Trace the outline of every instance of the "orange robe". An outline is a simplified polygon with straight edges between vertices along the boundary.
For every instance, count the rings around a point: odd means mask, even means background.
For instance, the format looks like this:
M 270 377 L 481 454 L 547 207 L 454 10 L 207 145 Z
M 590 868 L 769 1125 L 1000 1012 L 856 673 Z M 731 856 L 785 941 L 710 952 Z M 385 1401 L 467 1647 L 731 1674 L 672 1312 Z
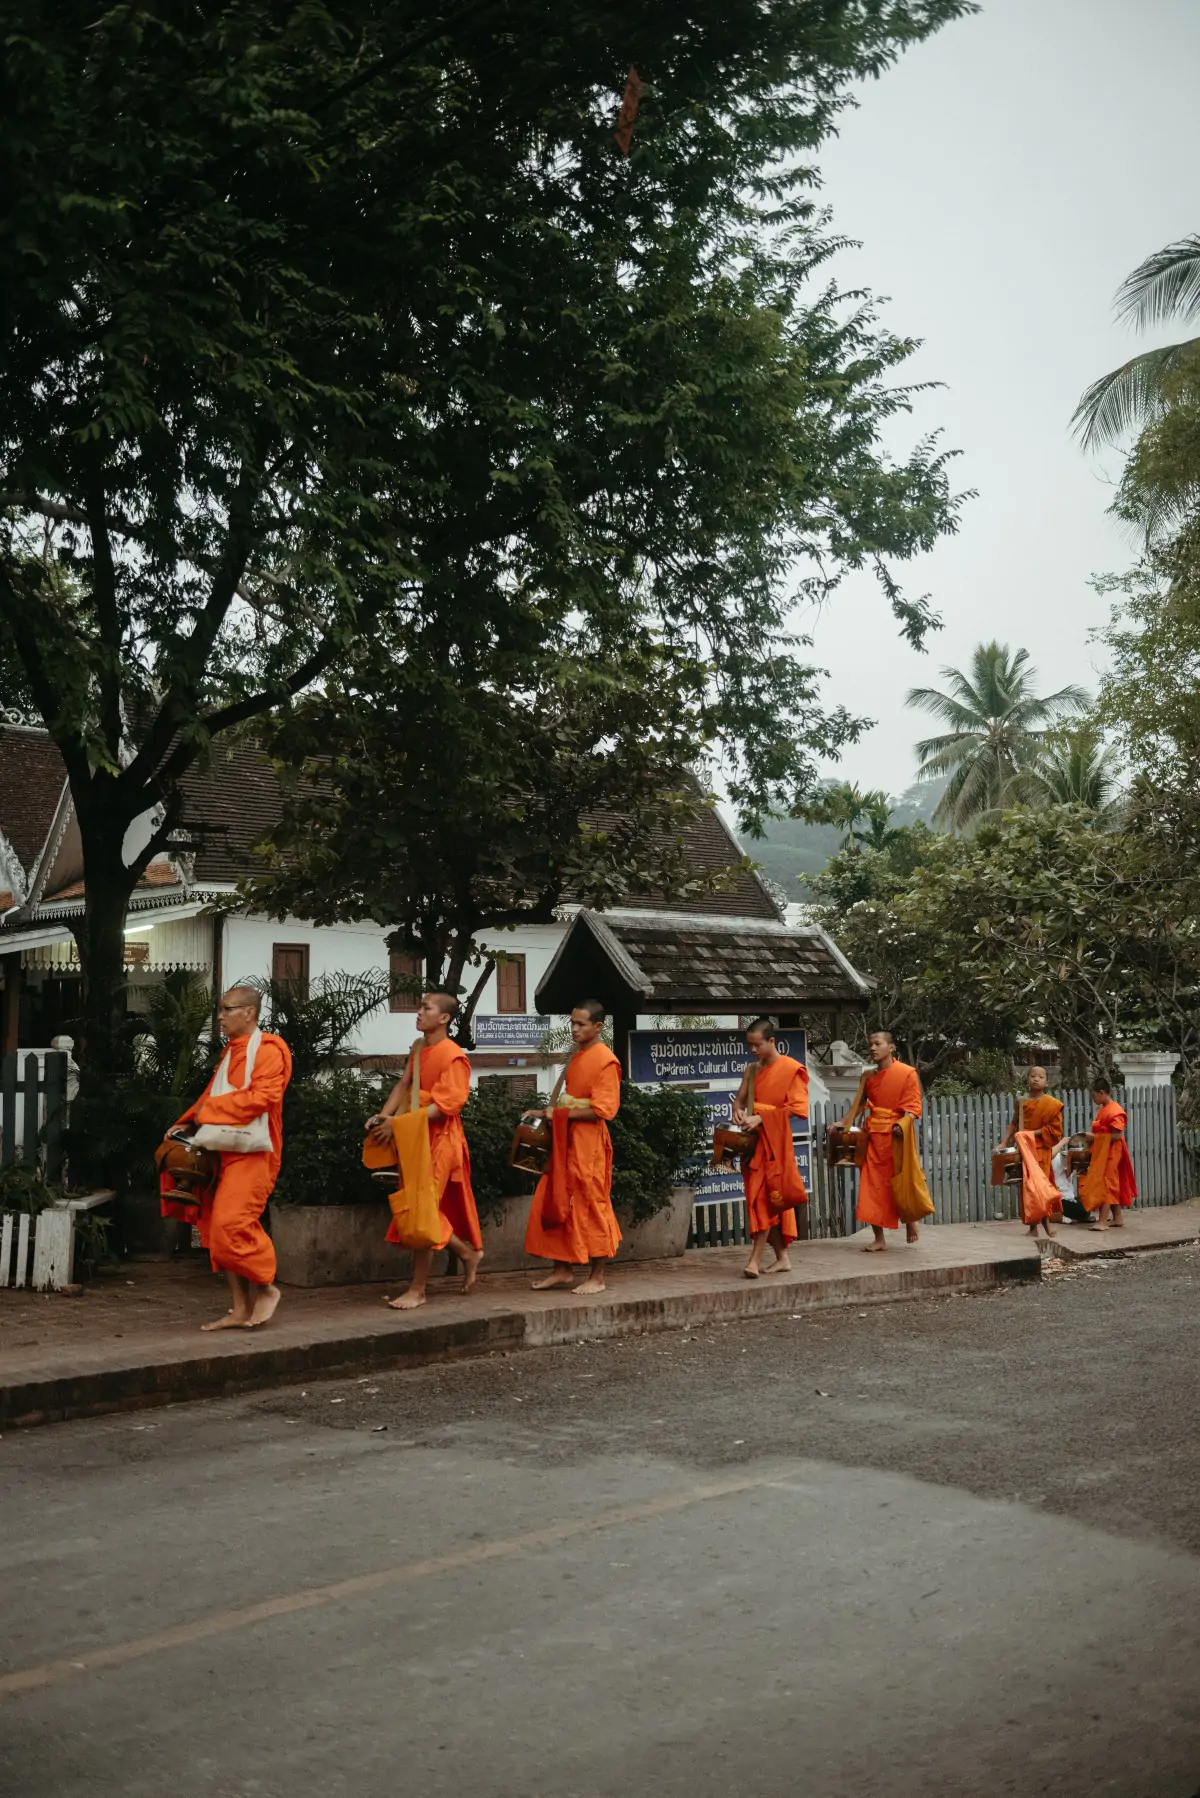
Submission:
M 1079 1179 L 1079 1198 L 1087 1211 L 1094 1211 L 1105 1203 L 1129 1207 L 1139 1195 L 1132 1160 L 1123 1135 L 1116 1135 L 1127 1127 L 1127 1114 L 1121 1106 L 1110 1099 L 1099 1110 L 1092 1124 L 1093 1144 L 1089 1169 Z
M 1019 1116 L 1019 1129 L 1035 1133 L 1038 1139 L 1037 1158 L 1046 1176 L 1052 1179 L 1052 1155 L 1063 1134 L 1063 1103 L 1047 1093 L 1035 1098 L 1025 1097 L 1020 1101 Z
M 273 1145 L 270 1153 L 220 1153 L 221 1172 L 214 1188 L 203 1191 L 198 1226 L 202 1244 L 209 1250 L 213 1270 L 232 1272 L 259 1286 L 273 1284 L 277 1267 L 274 1247 L 260 1220 L 278 1176 L 282 1147 L 282 1100 L 293 1070 L 290 1049 L 280 1036 L 264 1032 L 256 1055 L 250 1086 L 242 1089 L 249 1036 L 231 1039 L 228 1079 L 234 1090 L 214 1097 L 208 1088 L 177 1122 L 244 1126 L 266 1111 Z M 188 1218 L 193 1214 L 164 1198 L 160 1204 L 164 1215 Z M 169 1178 L 164 1177 L 159 1186 L 169 1188 Z
M 1021 1100 L 1019 1110 L 1019 1128 L 1034 1135 L 1036 1142 L 1036 1160 L 1047 1179 L 1053 1187 L 1052 1157 L 1054 1149 L 1063 1137 L 1063 1103 L 1051 1095 L 1043 1094 L 1036 1098 L 1026 1097 Z M 1027 1224 L 1039 1223 L 1046 1216 L 1054 1217 L 1062 1215 L 1061 1196 L 1048 1208 L 1036 1197 L 1026 1192 L 1026 1182 L 1023 1177 L 1021 1191 L 1021 1218 Z
M 767 1135 L 768 1126 L 765 1122 L 757 1131 L 758 1139 L 749 1166 L 743 1170 L 749 1232 L 754 1235 L 778 1225 L 786 1242 L 794 1241 L 799 1233 L 794 1206 L 780 1212 L 771 1209 L 768 1199 L 771 1171 L 777 1167 Z M 773 1063 L 756 1065 L 753 1109 L 766 1118 L 775 1113 L 807 1118 L 809 1111 L 808 1089 L 809 1077 L 805 1066 L 789 1056 L 779 1055 Z M 783 1156 L 790 1159 L 790 1170 L 784 1165 L 784 1175 L 791 1171 L 802 1196 L 797 1202 L 807 1202 L 807 1195 L 797 1168 L 789 1123 L 779 1140 Z M 787 1192 L 786 1186 L 775 1189 Z
M 860 1175 L 856 1217 L 859 1222 L 890 1229 L 899 1228 L 900 1219 L 892 1189 L 895 1166 L 892 1129 L 903 1112 L 919 1118 L 922 1113 L 922 1099 L 919 1080 L 915 1068 L 894 1060 L 891 1066 L 870 1076 L 866 1088 L 868 1138 L 865 1158 Z
M 550 1195 L 553 1166 L 540 1179 L 533 1198 L 525 1240 L 527 1255 L 577 1265 L 613 1257 L 622 1239 L 611 1201 L 612 1144 L 605 1120 L 616 1115 L 620 1102 L 621 1062 L 606 1045 L 598 1041 L 575 1054 L 567 1066 L 565 1085 L 569 1097 L 587 1102 L 596 1114 L 595 1119 L 569 1123 L 561 1171 L 565 1177 L 567 1214 L 562 1224 L 547 1223 L 542 1215 Z
M 470 1058 L 456 1042 L 448 1038 L 432 1047 L 421 1047 L 418 1103 L 423 1108 L 433 1103 L 445 1115 L 429 1124 L 431 1161 L 438 1192 L 442 1234 L 438 1247 L 446 1248 L 452 1234 L 477 1249 L 482 1248 L 482 1237 L 471 1181 L 469 1152 L 460 1114 L 470 1094 Z M 385 1236 L 388 1242 L 400 1243 L 394 1217 Z

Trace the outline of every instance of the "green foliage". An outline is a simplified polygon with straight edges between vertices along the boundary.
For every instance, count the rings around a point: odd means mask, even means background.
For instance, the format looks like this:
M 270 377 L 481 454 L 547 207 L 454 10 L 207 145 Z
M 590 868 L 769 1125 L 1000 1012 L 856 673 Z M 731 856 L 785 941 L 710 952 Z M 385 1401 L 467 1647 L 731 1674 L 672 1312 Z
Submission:
M 985 1049 L 978 1051 L 937 1078 L 927 1089 L 930 1095 L 936 1097 L 964 1096 L 976 1092 L 1006 1092 L 1015 1091 L 1012 1058 L 1006 1050 Z
M 927 441 L 895 463 L 879 437 L 910 396 L 888 380 L 915 346 L 878 328 L 868 303 L 824 284 L 823 265 L 837 247 L 814 204 L 812 156 L 861 79 L 882 73 L 902 50 L 972 8 L 966 0 L 702 1 L 685 12 L 663 0 L 563 1 L 549 31 L 543 4 L 436 9 L 408 0 L 270 7 L 248 0 L 179 17 L 152 5 L 101 11 L 67 0 L 51 11 L 9 4 L 0 148 L 9 204 L 0 359 L 0 628 L 65 759 L 80 827 L 90 910 L 81 927 L 84 1079 L 114 1050 L 123 913 L 137 876 L 185 820 L 183 778 L 217 735 L 282 706 L 337 668 L 435 667 L 438 653 L 476 658 L 488 643 L 519 657 L 525 634 L 546 645 L 578 618 L 615 674 L 626 619 L 706 678 L 703 742 L 724 745 L 733 795 L 752 822 L 773 790 L 796 791 L 854 722 L 815 703 L 816 675 L 785 626 L 798 586 L 823 594 L 846 568 L 876 568 L 901 630 L 918 641 L 932 619 L 896 587 L 893 564 L 931 546 L 956 520 L 943 456 Z M 611 132 L 630 60 L 648 76 L 631 157 L 618 154 Z M 161 805 L 155 830 L 129 865 L 119 853 L 129 823 Z M 455 723 L 455 707 L 425 715 L 432 739 Z
M 481 1218 L 495 1217 L 502 1213 L 507 1199 L 532 1191 L 532 1178 L 511 1168 L 508 1159 L 514 1131 L 524 1111 L 539 1102 L 536 1094 L 513 1094 L 506 1080 L 484 1080 L 474 1088 L 462 1115 L 470 1152 L 473 1187 Z
M 622 1081 L 620 1110 L 608 1124 L 613 1142 L 613 1202 L 637 1225 L 667 1206 L 673 1185 L 690 1182 L 698 1172 L 708 1141 L 707 1113 L 701 1095 L 689 1089 L 664 1085 L 649 1090 Z
M 177 1098 L 194 1093 L 207 1077 L 213 1064 L 211 1034 L 213 999 L 210 988 L 185 970 L 170 970 L 159 984 L 139 990 L 145 1010 L 129 1014 L 129 1027 L 135 1034 L 136 1067 L 139 1080 L 155 1092 Z
M 378 1202 L 386 1212 L 386 1196 L 379 1182 L 374 1181 L 361 1160 L 365 1121 L 379 1110 L 391 1087 L 350 1072 L 292 1081 L 285 1095 L 283 1113 L 284 1147 L 280 1173 L 271 1201 L 273 1205 L 346 1205 Z
M 1022 1034 L 1057 1042 L 1071 1078 L 1083 1078 L 1089 1065 L 1109 1066 L 1114 1050 L 1137 1047 L 1177 1048 L 1187 1064 L 1200 1053 L 1200 933 L 1193 921 L 1200 913 L 1191 894 L 1197 877 L 1162 878 L 1169 838 L 1160 816 L 1134 810 L 1121 832 L 1098 829 L 1094 816 L 1075 806 L 1014 810 L 982 824 L 969 838 L 933 837 L 927 858 L 903 881 L 889 875 L 890 890 L 837 911 L 829 906 L 823 919 L 850 960 L 877 983 L 871 1017 L 892 1028 L 927 1076 L 933 1078 L 976 1050 L 1013 1050 Z
M 1140 354 L 1092 384 L 1081 400 L 1074 419 L 1085 449 L 1116 443 L 1131 433 L 1153 429 L 1170 410 L 1178 395 L 1181 375 L 1186 383 L 1193 382 L 1200 339 L 1191 339 Z M 1187 320 L 1200 316 L 1200 235 L 1192 234 L 1147 257 L 1127 278 L 1117 296 L 1117 311 L 1126 321 L 1144 329 L 1172 319 Z
M 389 975 L 381 971 L 353 974 L 335 970 L 313 979 L 305 990 L 290 982 L 262 978 L 246 982 L 263 994 L 262 1027 L 284 1038 L 293 1057 L 293 1084 L 306 1083 L 335 1068 L 361 1023 L 386 1003 L 393 986 Z
M 994 641 L 975 648 L 969 673 L 947 666 L 941 671 L 951 690 L 911 689 L 906 700 L 950 726 L 949 733 L 917 743 L 921 777 L 950 776 L 934 818 L 960 830 L 978 819 L 1029 799 L 1037 790 L 1037 766 L 1046 746 L 1048 728 L 1084 708 L 1088 698 L 1079 686 L 1067 686 L 1050 695 L 1038 696 L 1033 689 L 1034 673 L 1027 650 L 1012 650 Z

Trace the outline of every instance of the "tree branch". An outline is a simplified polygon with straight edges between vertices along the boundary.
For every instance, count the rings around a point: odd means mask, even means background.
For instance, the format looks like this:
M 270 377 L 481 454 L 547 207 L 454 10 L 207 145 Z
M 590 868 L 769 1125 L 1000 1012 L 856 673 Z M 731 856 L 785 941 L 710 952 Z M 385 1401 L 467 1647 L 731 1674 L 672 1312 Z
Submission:
M 31 511 L 50 519 L 84 525 L 88 523 L 87 513 L 78 508 L 54 501 L 32 492 L 0 492 L 0 509 Z

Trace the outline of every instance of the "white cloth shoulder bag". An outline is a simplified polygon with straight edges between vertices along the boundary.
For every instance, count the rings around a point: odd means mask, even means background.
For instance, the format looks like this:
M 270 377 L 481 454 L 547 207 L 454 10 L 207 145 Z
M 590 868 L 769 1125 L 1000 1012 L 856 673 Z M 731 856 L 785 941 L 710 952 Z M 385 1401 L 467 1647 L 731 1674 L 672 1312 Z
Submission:
M 268 1153 L 273 1150 L 268 1114 L 265 1110 L 246 1126 L 224 1125 L 201 1125 L 191 1139 L 193 1145 L 216 1152 L 245 1154 Z M 210 1096 L 223 1096 L 234 1090 L 229 1079 L 229 1068 L 232 1050 L 230 1045 L 222 1058 L 210 1088 Z M 262 1040 L 262 1030 L 256 1027 L 249 1037 L 246 1054 L 244 1089 L 250 1085 L 257 1052 Z

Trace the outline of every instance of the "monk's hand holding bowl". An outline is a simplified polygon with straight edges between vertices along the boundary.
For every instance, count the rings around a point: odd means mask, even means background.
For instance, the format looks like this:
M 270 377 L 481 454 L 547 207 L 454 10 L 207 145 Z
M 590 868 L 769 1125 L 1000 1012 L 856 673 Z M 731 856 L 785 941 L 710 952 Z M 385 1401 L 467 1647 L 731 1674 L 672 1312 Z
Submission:
M 173 1125 L 166 1133 L 167 1139 L 183 1143 L 189 1142 L 196 1129 L 196 1125 L 191 1123 Z
M 369 1139 L 384 1147 L 391 1142 L 392 1138 L 391 1118 L 378 1114 L 367 1121 L 366 1129 Z

